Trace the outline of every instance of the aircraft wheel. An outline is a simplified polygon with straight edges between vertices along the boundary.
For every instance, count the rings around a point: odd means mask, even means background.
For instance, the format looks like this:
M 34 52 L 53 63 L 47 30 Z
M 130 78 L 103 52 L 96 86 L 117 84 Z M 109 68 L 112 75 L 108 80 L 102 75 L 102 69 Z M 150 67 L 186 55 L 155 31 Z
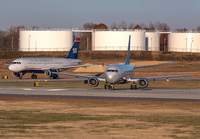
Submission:
M 112 86 L 108 85 L 108 89 L 112 88 L 110 87 Z
M 137 85 L 134 85 L 134 89 L 137 90 Z
M 114 90 L 114 86 L 112 86 L 111 85 L 110 90 Z
M 54 74 L 53 77 L 53 79 L 57 79 L 58 77 L 59 76 Z
M 33 75 L 35 74 L 31 75 L 32 80 L 33 79 L 37 79 L 37 75 Z
M 23 74 L 21 73 L 19 73 L 19 79 L 22 79 Z
M 107 89 L 107 85 L 104 85 L 104 89 Z
M 132 84 L 130 88 L 132 91 L 134 87 L 133 86 Z

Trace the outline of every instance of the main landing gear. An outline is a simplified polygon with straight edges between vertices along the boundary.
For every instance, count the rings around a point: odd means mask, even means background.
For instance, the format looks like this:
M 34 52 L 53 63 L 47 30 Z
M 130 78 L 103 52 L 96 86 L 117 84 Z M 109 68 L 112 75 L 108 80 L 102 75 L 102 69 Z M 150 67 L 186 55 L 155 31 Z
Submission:
M 113 84 L 105 84 L 104 87 L 104 89 L 108 89 L 113 90 L 115 89 Z M 131 91 L 132 90 L 134 89 L 137 90 L 138 88 L 136 84 L 137 83 L 133 83 L 130 87 Z
M 131 90 L 135 89 L 136 91 L 138 89 L 136 83 L 134 81 L 133 83 L 130 87 Z
M 37 75 L 33 74 L 31 76 L 32 79 L 37 79 Z

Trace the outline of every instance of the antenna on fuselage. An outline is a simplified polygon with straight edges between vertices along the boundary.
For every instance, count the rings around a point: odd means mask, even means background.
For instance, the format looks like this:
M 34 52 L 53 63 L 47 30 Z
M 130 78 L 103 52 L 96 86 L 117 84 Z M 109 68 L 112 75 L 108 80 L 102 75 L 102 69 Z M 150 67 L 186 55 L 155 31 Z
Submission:
M 130 43 L 131 35 L 129 35 L 128 50 L 127 53 L 127 58 L 125 64 L 128 64 L 126 65 L 130 64 Z

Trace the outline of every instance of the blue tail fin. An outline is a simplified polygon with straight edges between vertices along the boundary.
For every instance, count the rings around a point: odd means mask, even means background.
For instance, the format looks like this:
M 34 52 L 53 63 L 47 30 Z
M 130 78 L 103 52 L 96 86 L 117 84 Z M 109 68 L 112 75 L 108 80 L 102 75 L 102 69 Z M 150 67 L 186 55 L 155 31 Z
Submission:
M 125 64 L 129 64 L 130 62 L 130 43 L 131 35 L 129 35 L 128 50 L 127 53 L 127 58 Z
M 77 59 L 78 55 L 79 48 L 80 38 L 76 38 L 76 40 L 75 40 L 73 45 L 68 54 L 65 58 Z

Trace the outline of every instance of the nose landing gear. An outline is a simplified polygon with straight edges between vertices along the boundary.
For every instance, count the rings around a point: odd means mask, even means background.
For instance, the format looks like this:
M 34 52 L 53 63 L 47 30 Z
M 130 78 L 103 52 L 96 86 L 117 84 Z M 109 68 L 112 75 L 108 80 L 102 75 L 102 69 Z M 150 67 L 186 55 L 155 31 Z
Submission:
M 114 90 L 114 85 L 109 85 L 105 84 L 104 87 L 104 89 L 107 89 Z
M 135 89 L 136 90 L 137 90 L 137 86 L 135 82 L 133 82 L 133 83 L 130 87 L 131 90 Z

